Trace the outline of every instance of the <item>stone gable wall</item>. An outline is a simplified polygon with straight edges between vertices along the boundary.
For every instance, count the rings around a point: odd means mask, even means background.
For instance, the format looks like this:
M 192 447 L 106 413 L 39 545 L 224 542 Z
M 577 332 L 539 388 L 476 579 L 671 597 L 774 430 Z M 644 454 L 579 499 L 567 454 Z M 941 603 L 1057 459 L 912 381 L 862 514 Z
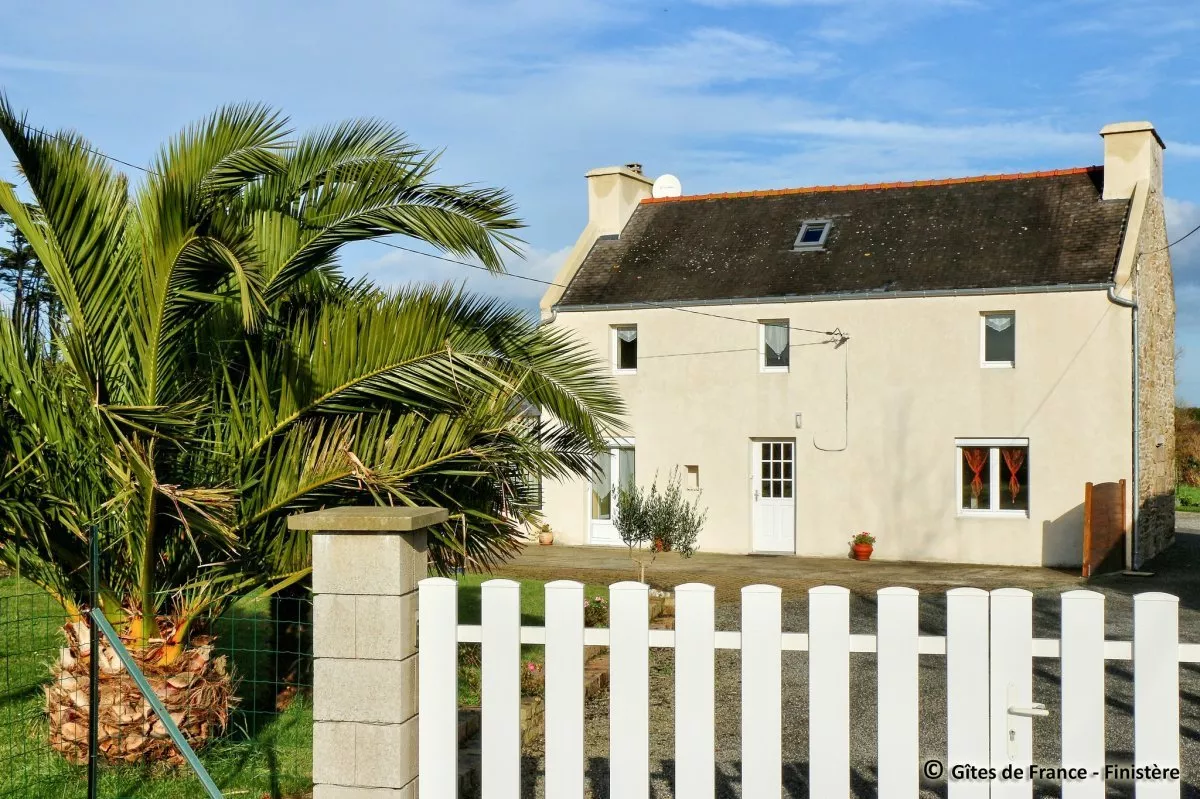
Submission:
M 1138 451 L 1140 458 L 1138 548 L 1138 567 L 1174 544 L 1175 439 L 1174 422 L 1175 392 L 1175 297 L 1165 218 L 1161 185 L 1151 185 L 1139 239 L 1136 291 L 1139 308 L 1139 360 L 1140 382 Z

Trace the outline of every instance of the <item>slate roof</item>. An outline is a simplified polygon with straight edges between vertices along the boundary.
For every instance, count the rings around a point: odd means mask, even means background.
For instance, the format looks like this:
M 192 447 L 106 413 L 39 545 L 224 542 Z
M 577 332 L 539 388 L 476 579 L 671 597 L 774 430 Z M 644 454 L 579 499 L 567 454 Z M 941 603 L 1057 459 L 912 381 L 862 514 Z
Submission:
M 598 240 L 563 293 L 559 307 L 650 302 L 723 300 L 839 294 L 1050 286 L 1068 284 L 1107 284 L 1113 277 L 1130 201 L 1102 201 L 1103 168 L 1089 168 L 911 183 L 793 189 L 643 200 L 619 237 Z M 822 251 L 793 251 L 793 244 L 803 220 L 831 219 L 834 223 Z

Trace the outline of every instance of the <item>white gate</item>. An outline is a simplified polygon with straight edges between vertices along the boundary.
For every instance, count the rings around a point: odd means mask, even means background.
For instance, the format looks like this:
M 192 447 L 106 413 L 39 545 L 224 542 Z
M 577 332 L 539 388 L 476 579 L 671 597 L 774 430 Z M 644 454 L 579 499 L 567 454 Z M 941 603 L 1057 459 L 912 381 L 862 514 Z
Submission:
M 649 629 L 647 585 L 625 582 L 610 586 L 610 629 L 583 629 L 583 585 L 562 581 L 546 585 L 546 627 L 520 627 L 519 585 L 506 579 L 484 582 L 482 626 L 457 625 L 457 584 L 441 577 L 421 581 L 419 601 L 419 780 L 422 799 L 451 799 L 457 786 L 456 663 L 458 642 L 483 642 L 482 779 L 483 799 L 515 799 L 520 796 L 520 644 L 545 644 L 545 795 L 559 799 L 584 796 L 583 646 L 610 647 L 610 784 L 612 797 L 643 799 L 649 796 L 649 649 L 675 647 L 675 797 L 711 797 L 714 793 L 714 651 L 741 649 L 741 785 L 745 799 L 781 797 L 781 652 L 808 651 L 808 704 L 786 712 L 807 712 L 809 730 L 809 795 L 814 799 L 850 796 L 849 708 L 850 652 L 876 653 L 878 669 L 878 796 L 882 799 L 917 799 L 922 777 L 949 780 L 949 799 L 1032 797 L 1032 726 L 1045 711 L 1031 694 L 1033 658 L 1061 658 L 1061 711 L 1062 763 L 1036 765 L 1076 769 L 1078 775 L 1062 780 L 1064 799 L 1104 799 L 1105 788 L 1104 660 L 1134 661 L 1134 767 L 1167 769 L 1167 775 L 1144 773 L 1135 781 L 1138 799 L 1179 796 L 1179 723 L 1179 663 L 1200 663 L 1200 645 L 1178 643 L 1178 598 L 1157 592 L 1134 596 L 1134 641 L 1104 641 L 1104 595 L 1084 590 L 1061 594 L 1062 639 L 1035 639 L 1032 635 L 1032 594 L 1018 589 L 947 591 L 947 635 L 919 635 L 917 591 L 905 588 L 884 588 L 877 593 L 877 636 L 849 633 L 849 590 L 831 585 L 809 590 L 808 633 L 781 632 L 781 589 L 763 584 L 743 588 L 740 632 L 714 630 L 714 588 L 693 583 L 675 588 L 675 629 Z M 919 759 L 919 654 L 946 657 L 948 750 L 941 774 Z

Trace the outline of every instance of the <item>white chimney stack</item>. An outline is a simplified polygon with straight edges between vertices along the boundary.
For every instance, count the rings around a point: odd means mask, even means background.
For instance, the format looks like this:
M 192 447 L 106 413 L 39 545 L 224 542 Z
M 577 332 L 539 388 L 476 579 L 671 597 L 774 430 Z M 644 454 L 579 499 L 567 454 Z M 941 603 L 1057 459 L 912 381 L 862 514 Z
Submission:
M 619 235 L 641 200 L 650 197 L 653 182 L 642 173 L 640 164 L 630 164 L 623 166 L 605 167 L 594 169 L 586 173 L 588 188 L 588 223 L 596 228 L 596 236 Z
M 1165 146 L 1151 122 L 1140 121 L 1109 124 L 1100 131 L 1104 144 L 1104 159 L 1103 200 L 1128 199 L 1133 196 L 1134 187 L 1145 179 L 1153 190 L 1162 190 L 1162 159 Z

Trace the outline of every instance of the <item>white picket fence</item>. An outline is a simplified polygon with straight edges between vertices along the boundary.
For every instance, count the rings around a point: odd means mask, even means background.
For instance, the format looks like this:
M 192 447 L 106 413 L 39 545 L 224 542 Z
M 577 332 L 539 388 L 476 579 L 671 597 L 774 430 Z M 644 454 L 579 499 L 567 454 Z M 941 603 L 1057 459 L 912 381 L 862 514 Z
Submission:
M 419 791 L 422 799 L 451 799 L 457 791 L 457 643 L 482 642 L 482 799 L 515 799 L 520 796 L 520 648 L 523 643 L 545 645 L 545 795 L 554 799 L 575 799 L 584 795 L 584 718 L 583 671 L 585 645 L 608 646 L 610 657 L 610 796 L 643 799 L 649 795 L 649 649 L 675 647 L 675 796 L 684 799 L 714 796 L 714 654 L 716 649 L 741 649 L 741 796 L 751 799 L 781 797 L 781 714 L 806 711 L 781 705 L 782 651 L 808 651 L 809 796 L 818 799 L 850 796 L 850 652 L 876 653 L 878 668 L 878 796 L 882 799 L 916 799 L 920 790 L 918 654 L 946 656 L 948 763 L 996 769 L 995 779 L 949 780 L 949 799 L 1032 797 L 1033 780 L 1000 778 L 1004 765 L 1027 767 L 1032 763 L 1032 719 L 1042 713 L 1033 694 L 1033 658 L 1061 658 L 1062 765 L 1100 774 L 1063 782 L 1063 799 L 1103 799 L 1105 792 L 1105 660 L 1134 661 L 1134 764 L 1179 767 L 1179 663 L 1200 663 L 1200 645 L 1178 643 L 1178 598 L 1151 592 L 1134 597 L 1134 641 L 1104 640 L 1104 595 L 1079 589 L 1061 594 L 1061 640 L 1032 637 L 1032 593 L 1018 589 L 954 589 L 946 593 L 946 637 L 919 635 L 917 591 L 890 587 L 877 592 L 877 635 L 850 635 L 850 591 L 833 585 L 810 589 L 808 633 L 781 632 L 781 588 L 759 584 L 742 589 L 740 632 L 716 631 L 713 587 L 694 583 L 675 588 L 675 630 L 649 630 L 648 587 L 626 581 L 610 586 L 610 628 L 584 629 L 582 584 L 560 580 L 546 585 L 545 627 L 521 627 L 519 584 L 499 578 L 482 584 L 482 625 L 457 625 L 457 585 L 452 579 L 428 578 L 419 588 Z M 1135 782 L 1139 799 L 1180 796 L 1179 779 L 1143 779 Z

